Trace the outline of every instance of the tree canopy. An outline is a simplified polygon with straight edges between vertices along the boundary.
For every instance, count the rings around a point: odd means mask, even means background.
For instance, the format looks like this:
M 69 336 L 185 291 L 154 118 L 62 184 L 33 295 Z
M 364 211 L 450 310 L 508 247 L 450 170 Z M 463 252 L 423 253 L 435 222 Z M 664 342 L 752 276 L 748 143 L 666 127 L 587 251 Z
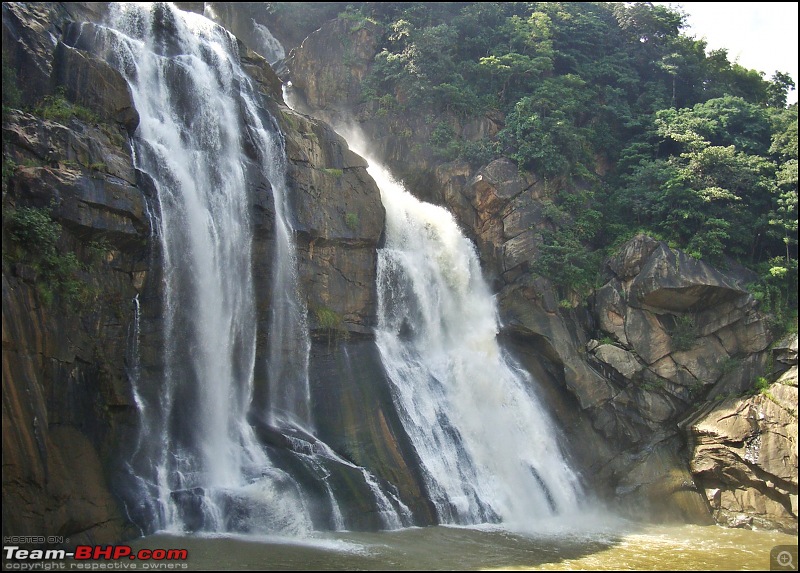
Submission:
M 553 196 L 554 208 L 561 210 L 562 236 L 553 235 L 549 243 L 564 261 L 582 249 L 585 262 L 637 231 L 646 231 L 696 256 L 722 263 L 729 258 L 759 271 L 766 299 L 796 308 L 797 264 L 797 105 L 787 107 L 787 94 L 796 87 L 788 74 L 779 71 L 771 78 L 730 61 L 725 50 L 707 51 L 706 41 L 685 35 L 686 14 L 676 8 L 645 2 L 625 3 L 585 2 L 421 3 L 350 3 L 347 10 L 381 24 L 385 32 L 363 89 L 365 99 L 392 100 L 391 114 L 422 113 L 439 123 L 429 142 L 445 161 L 459 156 L 478 166 L 502 154 L 539 177 L 561 182 Z M 461 142 L 449 119 L 467 120 L 488 114 L 504 118 L 503 129 L 489 140 Z M 600 219 L 591 233 L 575 233 L 572 226 L 590 211 Z M 587 285 L 586 276 L 566 282 Z

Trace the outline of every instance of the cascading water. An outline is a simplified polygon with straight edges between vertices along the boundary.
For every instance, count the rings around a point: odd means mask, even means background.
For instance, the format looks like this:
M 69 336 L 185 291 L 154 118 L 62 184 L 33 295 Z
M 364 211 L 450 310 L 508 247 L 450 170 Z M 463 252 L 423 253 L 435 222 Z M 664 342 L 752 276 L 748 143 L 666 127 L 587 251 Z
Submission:
M 273 65 L 284 59 L 286 55 L 283 47 L 279 41 L 275 38 L 267 27 L 252 20 L 253 28 L 260 40 L 260 45 L 258 51 Z
M 275 216 L 275 264 L 273 268 L 272 311 L 270 324 L 269 369 L 270 422 L 274 425 L 287 426 L 298 426 L 310 432 L 314 429 L 310 408 L 310 393 L 308 375 L 308 364 L 311 344 L 308 332 L 306 305 L 300 303 L 295 250 L 291 227 L 288 221 L 288 195 L 285 182 L 285 154 L 282 147 L 272 145 L 266 148 L 281 152 L 271 154 L 267 163 L 273 184 Z M 268 133 L 261 130 L 260 137 L 268 137 Z
M 243 3 L 205 2 L 203 12 L 206 17 L 227 28 L 248 45 L 248 47 L 264 57 L 271 66 L 275 66 L 285 59 L 286 55 L 285 49 L 279 40 L 274 36 L 269 28 L 258 21 L 262 19 L 270 19 L 271 7 L 266 3 Z
M 224 29 L 199 15 L 180 11 L 170 4 L 112 4 L 109 26 L 82 27 L 72 42 L 102 55 L 127 79 L 140 120 L 133 142 L 136 168 L 153 184 L 152 238 L 158 242 L 163 266 L 162 291 L 164 350 L 161 380 L 149 379 L 135 358 L 130 372 L 142 430 L 130 466 L 139 493 L 130 512 L 149 522 L 143 529 L 261 532 L 303 535 L 316 527 L 342 529 L 346 526 L 333 483 L 355 496 L 374 497 L 375 511 L 384 527 L 393 528 L 412 523 L 397 496 L 387 496 L 370 472 L 342 458 L 314 437 L 308 377 L 310 342 L 305 305 L 301 303 L 286 180 L 286 156 L 283 137 L 270 113 L 258 105 L 258 94 L 239 65 L 237 40 Z M 254 192 L 271 192 L 275 215 L 267 365 L 268 389 L 266 405 L 254 399 L 257 327 L 253 265 L 253 225 L 250 210 Z M 135 345 L 139 342 L 140 313 L 137 300 Z
M 150 470 L 141 481 L 154 499 L 158 528 L 226 530 L 230 528 L 287 531 L 309 530 L 310 522 L 300 494 L 291 477 L 274 467 L 247 421 L 253 392 L 256 334 L 249 189 L 253 186 L 243 135 L 247 133 L 256 145 L 261 176 L 272 183 L 276 207 L 276 288 L 281 294 L 271 331 L 295 336 L 304 326 L 302 313 L 292 306 L 292 245 L 283 205 L 282 150 L 260 119 L 249 82 L 239 67 L 235 40 L 224 29 L 197 15 L 181 12 L 167 4 L 114 5 L 111 27 L 107 31 L 108 58 L 128 80 L 140 120 L 134 143 L 137 168 L 150 176 L 156 189 L 157 229 L 163 260 L 164 383 L 154 392 L 136 391 L 147 449 L 140 454 L 149 460 Z M 289 402 L 281 400 L 281 389 L 273 392 L 278 412 L 306 416 L 307 402 L 293 407 L 295 389 L 291 389 Z M 281 372 L 286 344 L 274 339 L 269 370 Z M 246 498 L 250 509 L 233 524 L 229 509 L 233 500 Z M 307 363 L 307 348 L 292 340 L 292 366 Z M 300 388 L 301 402 L 308 392 Z
M 419 455 L 429 494 L 443 523 L 471 524 L 500 521 L 514 528 L 528 528 L 539 519 L 575 512 L 581 495 L 580 483 L 563 456 L 551 421 L 532 393 L 530 376 L 507 356 L 497 342 L 498 322 L 494 299 L 483 279 L 474 247 L 463 235 L 451 215 L 442 208 L 420 202 L 401 187 L 378 162 L 370 161 L 369 171 L 378 184 L 387 216 L 385 247 L 379 251 L 378 270 L 379 318 L 377 341 L 385 367 L 392 382 L 395 401 L 405 427 Z

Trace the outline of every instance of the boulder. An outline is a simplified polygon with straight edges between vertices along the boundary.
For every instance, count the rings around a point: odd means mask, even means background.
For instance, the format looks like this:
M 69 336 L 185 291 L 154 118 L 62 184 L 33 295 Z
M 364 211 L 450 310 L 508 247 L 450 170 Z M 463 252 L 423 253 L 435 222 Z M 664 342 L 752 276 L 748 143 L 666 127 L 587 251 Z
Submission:
M 511 200 L 531 187 L 534 182 L 530 175 L 520 171 L 515 163 L 507 158 L 500 158 L 490 163 L 481 169 L 465 190 L 465 194 L 479 212 L 484 212 L 496 214 Z
M 716 521 L 727 526 L 742 527 L 776 528 L 793 533 L 797 532 L 798 447 L 797 442 L 797 380 L 796 376 L 772 384 L 758 395 L 727 398 L 707 411 L 702 411 L 687 426 L 691 452 L 691 470 L 697 482 L 707 493 L 708 502 Z
M 784 369 L 788 366 L 797 365 L 798 339 L 797 334 L 793 334 L 779 341 L 772 346 L 772 351 L 775 361 L 781 365 L 781 369 Z
M 637 360 L 635 355 L 630 352 L 616 346 L 608 344 L 598 346 L 594 351 L 595 356 L 601 361 L 611 367 L 620 375 L 626 379 L 633 380 L 645 367 Z
M 624 346 L 628 346 L 629 344 L 625 330 L 625 320 L 628 310 L 626 305 L 620 292 L 621 286 L 618 281 L 612 280 L 607 283 L 598 290 L 595 294 L 595 306 L 597 309 L 597 315 L 598 325 L 601 330 L 609 334 L 616 340 Z
M 638 265 L 642 259 L 641 270 L 636 274 L 629 287 L 629 304 L 633 306 L 654 308 L 675 313 L 705 309 L 749 295 L 737 277 L 725 275 L 703 261 L 697 260 L 681 252 L 672 250 L 664 243 L 659 243 L 645 259 L 644 254 L 654 245 L 642 238 L 632 240 L 628 245 L 636 245 L 640 243 L 644 251 L 636 251 L 631 255 Z
M 631 306 L 624 317 L 625 335 L 629 345 L 646 363 L 651 364 L 670 354 L 672 350 L 672 339 L 656 315 L 649 312 Z M 604 307 L 599 309 L 599 313 L 607 313 Z
M 715 387 L 714 396 L 730 393 L 748 383 L 746 377 L 763 375 L 764 359 L 749 359 L 766 350 L 770 340 L 767 322 L 757 309 L 753 297 L 741 286 L 747 277 L 741 271 L 728 275 L 646 236 L 640 234 L 621 247 L 618 254 L 609 260 L 607 267 L 611 274 L 606 284 L 597 291 L 594 300 L 594 310 L 600 330 L 617 340 L 649 367 L 649 372 L 656 377 L 651 384 L 677 390 L 676 396 L 694 400 L 703 387 Z M 753 368 L 737 371 L 728 367 L 736 362 L 750 364 Z

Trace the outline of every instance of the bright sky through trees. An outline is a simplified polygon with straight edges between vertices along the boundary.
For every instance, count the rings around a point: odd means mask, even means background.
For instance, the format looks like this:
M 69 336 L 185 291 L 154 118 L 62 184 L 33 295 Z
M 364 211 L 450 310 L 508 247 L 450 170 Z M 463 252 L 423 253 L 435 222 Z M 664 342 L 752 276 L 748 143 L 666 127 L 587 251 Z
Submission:
M 707 39 L 709 49 L 727 48 L 730 62 L 737 62 L 744 67 L 764 72 L 767 80 L 777 71 L 789 73 L 793 80 L 798 84 L 798 2 L 656 2 L 663 5 L 680 6 L 688 15 L 689 29 L 683 31 L 688 35 Z M 798 102 L 797 89 L 789 93 L 788 103 Z

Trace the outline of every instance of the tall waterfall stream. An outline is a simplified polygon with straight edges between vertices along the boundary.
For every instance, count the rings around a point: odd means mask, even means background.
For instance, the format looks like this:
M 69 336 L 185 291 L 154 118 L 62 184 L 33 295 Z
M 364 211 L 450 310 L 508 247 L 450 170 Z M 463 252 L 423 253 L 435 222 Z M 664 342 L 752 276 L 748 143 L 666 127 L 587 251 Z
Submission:
M 315 439 L 310 403 L 308 369 L 310 342 L 305 304 L 299 292 L 282 135 L 270 114 L 258 105 L 256 91 L 239 65 L 236 41 L 227 31 L 199 15 L 183 12 L 168 4 L 115 6 L 111 26 L 85 32 L 103 36 L 93 42 L 105 47 L 106 57 L 127 78 L 141 120 L 133 142 L 137 167 L 155 186 L 153 225 L 163 261 L 163 306 L 164 354 L 161 380 L 147 382 L 137 367 L 133 383 L 142 426 L 134 469 L 139 485 L 137 514 L 150 515 L 155 530 L 305 534 L 316 528 L 346 528 L 337 496 L 329 481 L 331 465 L 350 469 L 364 481 L 360 487 L 371 494 L 387 529 L 404 524 L 386 493 L 366 469 L 355 466 Z M 271 191 L 275 218 L 268 357 L 256 356 L 256 296 L 253 273 L 253 226 L 250 213 L 251 194 Z M 250 422 L 263 419 L 273 439 L 278 435 L 292 459 L 278 463 L 272 459 Z M 267 411 L 254 401 L 254 373 L 257 360 L 266 360 L 269 383 Z M 303 479 L 316 483 L 317 498 L 326 498 L 328 518 L 315 524 Z
M 377 342 L 403 422 L 421 460 L 428 489 L 442 523 L 470 524 L 499 521 L 518 529 L 546 517 L 577 512 L 581 495 L 580 483 L 561 452 L 555 427 L 533 393 L 530 375 L 505 354 L 497 340 L 499 326 L 494 298 L 482 276 L 475 248 L 463 235 L 452 216 L 442 208 L 419 201 L 401 187 L 377 161 L 370 159 L 369 172 L 379 185 L 387 217 L 385 246 L 379 251 L 378 268 L 379 320 Z

